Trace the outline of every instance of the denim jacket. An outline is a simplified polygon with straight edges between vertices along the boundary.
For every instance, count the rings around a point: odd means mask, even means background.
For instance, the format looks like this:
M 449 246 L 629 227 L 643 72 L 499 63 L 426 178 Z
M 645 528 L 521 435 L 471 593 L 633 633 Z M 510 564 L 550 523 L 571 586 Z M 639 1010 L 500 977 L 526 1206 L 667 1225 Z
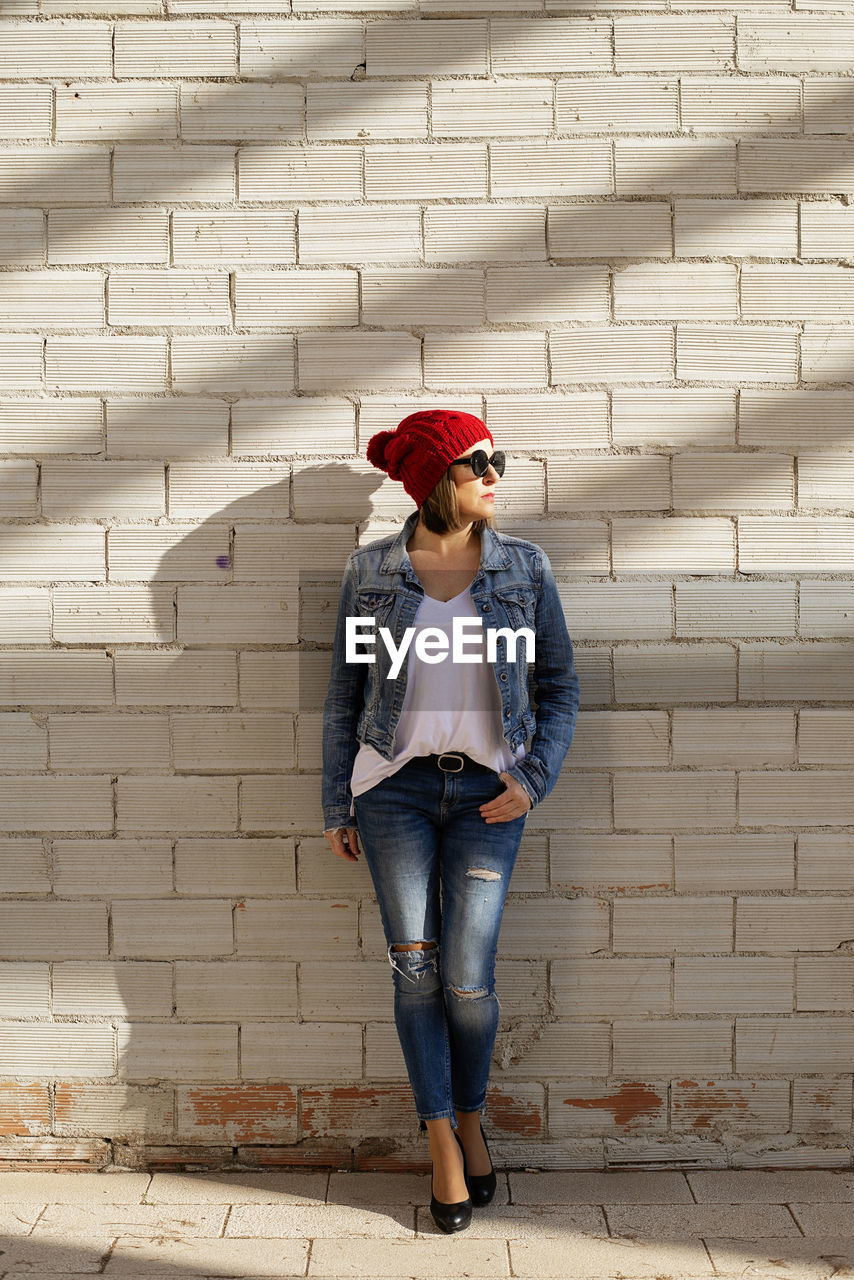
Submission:
M 388 626 L 398 647 L 425 594 L 405 549 L 418 521 L 417 509 L 409 516 L 400 532 L 351 552 L 343 574 L 327 695 L 322 715 L 322 801 L 324 828 L 357 826 L 351 812 L 350 780 L 360 741 L 368 744 L 387 760 L 393 760 L 395 732 L 406 692 L 409 651 L 396 678 L 386 678 L 392 662 L 387 649 L 379 640 L 379 627 Z M 512 752 L 533 735 L 525 756 L 507 771 L 526 789 L 534 807 L 552 791 L 573 738 L 579 703 L 579 683 L 574 664 L 572 647 L 552 570 L 546 553 L 534 543 L 487 527 L 481 533 L 481 563 L 469 590 L 485 629 L 494 627 L 533 628 L 535 635 L 534 661 L 529 672 L 523 641 L 517 646 L 516 661 L 507 661 L 506 645 L 499 645 L 493 666 L 500 696 L 504 739 Z M 345 662 L 345 618 L 356 615 L 375 618 L 374 664 Z M 529 682 L 532 676 L 537 716 L 531 708 Z

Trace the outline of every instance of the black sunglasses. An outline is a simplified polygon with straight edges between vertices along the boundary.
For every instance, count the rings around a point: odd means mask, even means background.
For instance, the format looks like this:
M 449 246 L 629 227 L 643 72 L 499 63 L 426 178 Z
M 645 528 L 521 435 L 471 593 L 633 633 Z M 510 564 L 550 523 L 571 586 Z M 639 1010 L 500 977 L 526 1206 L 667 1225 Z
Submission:
M 504 474 L 506 463 L 505 451 L 495 451 L 489 458 L 485 450 L 479 449 L 467 457 L 455 460 L 449 465 L 459 465 L 466 464 L 470 466 L 475 476 L 480 477 L 485 475 L 490 464 L 500 477 Z

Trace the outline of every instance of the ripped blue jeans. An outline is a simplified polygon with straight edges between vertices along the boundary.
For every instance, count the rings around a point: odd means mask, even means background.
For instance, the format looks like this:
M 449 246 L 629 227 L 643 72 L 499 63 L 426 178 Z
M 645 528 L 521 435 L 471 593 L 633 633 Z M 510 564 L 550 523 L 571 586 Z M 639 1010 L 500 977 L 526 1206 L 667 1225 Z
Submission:
M 375 888 L 393 974 L 395 1021 L 422 1131 L 426 1121 L 444 1117 L 457 1129 L 456 1111 L 484 1113 L 486 1090 L 500 1011 L 494 985 L 494 965 L 504 903 L 528 813 L 506 822 L 486 823 L 478 807 L 506 790 L 497 772 L 466 758 L 462 772 L 443 772 L 435 755 L 414 758 L 354 800 L 354 812 L 362 845 Z M 435 943 L 430 949 L 394 951 L 394 946 L 422 942 Z

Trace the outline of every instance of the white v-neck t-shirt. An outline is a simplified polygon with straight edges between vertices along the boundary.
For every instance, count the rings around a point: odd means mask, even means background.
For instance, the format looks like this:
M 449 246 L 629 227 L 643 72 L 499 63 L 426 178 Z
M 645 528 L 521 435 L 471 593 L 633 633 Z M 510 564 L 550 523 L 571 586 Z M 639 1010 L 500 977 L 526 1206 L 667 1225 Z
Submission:
M 361 742 L 355 760 L 350 784 L 352 796 L 358 796 L 398 770 L 413 757 L 448 751 L 462 752 L 498 773 L 509 769 L 527 754 L 523 742 L 513 754 L 503 737 L 501 700 L 492 665 L 486 658 L 485 636 L 480 645 L 481 662 L 454 663 L 451 659 L 453 617 L 479 617 L 468 587 L 451 600 L 443 601 L 424 595 L 412 623 L 416 630 L 409 648 L 407 686 L 395 737 L 395 753 L 390 762 L 369 745 Z M 428 627 L 441 629 L 449 639 L 443 661 L 424 663 L 414 651 L 418 633 Z M 475 656 L 477 635 L 467 630 L 465 652 Z

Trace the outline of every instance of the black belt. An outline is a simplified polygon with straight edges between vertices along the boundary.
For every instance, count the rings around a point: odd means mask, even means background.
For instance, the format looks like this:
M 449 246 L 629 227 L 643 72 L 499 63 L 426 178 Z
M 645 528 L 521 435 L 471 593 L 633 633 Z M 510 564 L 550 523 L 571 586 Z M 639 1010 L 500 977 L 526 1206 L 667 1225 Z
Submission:
M 485 768 L 470 757 L 461 752 L 444 752 L 439 754 L 433 753 L 424 758 L 435 764 L 444 772 L 458 773 L 466 767 Z

